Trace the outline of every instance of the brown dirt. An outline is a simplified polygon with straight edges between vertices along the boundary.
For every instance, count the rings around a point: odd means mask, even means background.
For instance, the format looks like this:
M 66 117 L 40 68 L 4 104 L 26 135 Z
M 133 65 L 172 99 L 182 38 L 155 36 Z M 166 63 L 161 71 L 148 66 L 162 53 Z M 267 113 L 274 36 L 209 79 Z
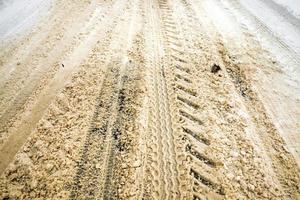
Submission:
M 9 75 L 0 79 L 0 140 L 0 199 L 214 199 L 300 199 L 300 169 L 294 156 L 287 150 L 285 141 L 279 133 L 265 107 L 265 103 L 256 88 L 253 79 L 254 70 L 262 66 L 278 67 L 277 63 L 267 59 L 272 56 L 260 46 L 253 36 L 245 32 L 246 44 L 241 47 L 229 45 L 211 22 L 201 3 L 191 0 L 145 0 L 126 0 L 106 1 L 95 0 L 91 1 L 71 1 L 55 2 L 47 24 L 40 24 L 29 34 L 7 46 L 0 56 L 0 71 Z M 9 73 L 10 65 L 15 69 Z

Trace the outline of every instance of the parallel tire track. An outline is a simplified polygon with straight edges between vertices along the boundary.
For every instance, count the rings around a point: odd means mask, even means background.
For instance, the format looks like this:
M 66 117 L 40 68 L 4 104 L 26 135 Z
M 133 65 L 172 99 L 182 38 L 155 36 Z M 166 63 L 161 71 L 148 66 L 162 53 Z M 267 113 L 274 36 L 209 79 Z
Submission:
M 0 103 L 0 107 L 3 108 L 0 112 L 0 130 L 6 128 L 8 123 L 12 120 L 15 115 L 22 109 L 28 100 L 29 97 L 33 95 L 36 91 L 40 89 L 41 85 L 41 81 L 45 81 L 44 79 L 49 77 L 52 78 L 60 65 L 57 61 L 61 60 L 77 47 L 75 42 L 71 40 L 67 42 L 67 39 L 74 37 L 78 37 L 79 33 L 75 32 L 70 29 L 66 35 L 72 35 L 67 38 L 61 37 L 60 40 L 65 40 L 66 45 L 57 41 L 52 47 L 52 49 L 48 50 L 47 55 L 37 51 L 40 54 L 34 55 L 39 58 L 32 57 L 34 58 L 29 57 L 27 62 L 29 62 L 30 67 L 24 65 L 17 66 L 18 70 L 15 70 L 13 76 L 8 75 L 9 80 L 5 81 L 1 86 L 0 95 L 1 102 Z M 45 61 L 46 65 L 37 62 L 41 60 Z M 108 14 L 110 9 L 108 8 L 105 12 L 106 16 Z M 71 29 L 77 25 L 71 23 Z M 53 59 L 49 62 L 47 62 L 49 56 Z M 62 52 L 57 55 L 57 51 Z M 97 20 L 93 23 L 99 23 Z M 52 37 L 58 37 L 56 34 Z M 81 23 L 84 21 L 78 21 Z M 93 28 L 97 26 L 95 24 Z M 90 5 L 91 7 L 95 5 Z M 81 18 L 85 19 L 84 17 Z
M 91 127 L 87 136 L 82 153 L 81 159 L 78 164 L 78 170 L 74 180 L 74 187 L 71 194 L 70 199 L 76 199 L 86 197 L 86 193 L 90 199 L 98 195 L 99 195 L 98 191 L 103 191 L 103 188 L 100 187 L 101 183 L 100 177 L 107 172 L 105 172 L 105 167 L 108 167 L 107 161 L 110 153 L 109 143 L 111 147 L 112 135 L 112 126 L 115 122 L 116 115 L 109 116 L 110 112 L 116 109 L 116 99 L 119 93 L 119 89 L 115 87 L 120 81 L 120 75 L 118 70 L 112 68 L 107 70 L 104 82 L 99 96 L 98 103 L 96 107 L 92 121 Z
M 165 77 L 162 60 L 160 58 L 162 55 L 161 49 L 162 45 L 159 23 L 159 14 L 153 10 L 158 6 L 152 1 L 147 1 L 146 7 L 148 15 L 147 19 L 149 23 L 149 30 L 146 34 L 146 38 L 150 38 L 147 44 L 149 49 L 148 51 L 150 55 L 148 59 L 148 63 L 150 76 L 149 81 L 151 112 L 149 118 L 149 126 L 151 137 L 150 136 L 151 143 L 148 144 L 148 151 L 153 162 L 148 162 L 149 167 L 148 171 L 150 175 L 150 181 L 152 186 L 154 187 L 152 192 L 157 199 L 179 199 L 179 184 L 176 158 L 173 135 L 174 131 L 170 114 L 169 102 Z
M 0 106 L 5 108 L 0 111 L 0 131 L 5 131 L 14 121 L 15 116 L 27 105 L 30 100 L 42 90 L 45 83 L 41 84 L 42 81 L 49 80 L 54 77 L 56 72 L 60 66 L 60 64 L 56 62 L 51 62 L 43 65 L 35 61 L 32 65 L 32 67 L 27 69 L 22 69 L 16 70 L 14 76 L 1 87 L 0 93 L 0 97 L 1 101 Z M 113 6 L 107 4 L 105 10 L 103 8 L 103 13 L 97 15 L 94 20 L 87 23 L 85 28 L 89 31 L 93 29 L 96 30 L 100 23 L 107 24 L 108 29 L 115 20 L 117 16 L 109 17 L 107 16 L 113 11 Z M 69 53 L 76 50 L 76 46 L 73 45 L 77 43 L 73 42 L 62 47 L 61 48 L 61 43 L 54 45 L 48 56 L 56 55 L 56 57 L 52 57 L 53 60 L 61 60 L 70 55 L 72 55 Z M 74 36 L 79 37 L 80 33 L 72 31 Z M 58 55 L 56 51 L 61 51 L 62 53 Z M 46 55 L 42 60 L 47 60 Z M 107 35 L 108 34 L 104 33 L 103 38 Z M 17 94 L 12 95 L 13 91 Z M 93 3 L 90 7 L 95 6 Z M 99 40 L 102 39 L 100 36 Z M 26 80 L 26 75 L 28 76 Z M 21 66 L 24 68 L 25 66 Z
M 284 189 L 287 197 L 294 197 L 293 195 L 297 194 L 299 190 L 295 183 L 299 183 L 299 176 L 296 176 L 297 172 L 296 164 L 291 155 L 287 153 L 283 147 L 284 143 L 277 132 L 274 126 L 268 117 L 261 102 L 256 95 L 255 90 L 254 92 L 242 68 L 231 59 L 227 49 L 219 39 L 213 42 L 216 46 L 216 50 L 219 54 L 219 56 L 224 64 L 226 72 L 230 78 L 237 91 L 241 96 L 249 114 L 254 122 L 257 133 L 262 140 L 261 146 L 271 159 L 272 161 L 272 169 L 270 171 L 274 170 L 276 176 L 274 182 L 278 178 Z M 258 24 L 263 26 L 260 26 L 264 32 L 268 32 L 272 35 L 273 33 L 263 24 L 255 19 L 250 19 L 255 17 L 247 13 L 237 1 L 233 1 L 233 3 L 230 3 L 233 9 L 240 9 L 247 14 L 249 19 L 254 20 Z M 291 52 L 291 57 L 297 58 L 296 52 L 288 48 L 285 43 L 281 41 L 273 35 L 275 40 L 281 45 L 281 48 Z M 191 6 L 189 2 L 183 0 L 188 8 Z M 191 8 L 191 12 L 196 14 L 195 8 Z M 295 60 L 293 61 L 297 62 L 299 61 Z
M 97 103 L 93 118 L 91 123 L 91 127 L 87 135 L 86 140 L 81 153 L 81 158 L 78 163 L 77 172 L 74 178 L 74 184 L 72 187 L 70 198 L 73 199 L 89 198 L 104 199 L 114 199 L 118 198 L 117 184 L 119 181 L 118 177 L 121 175 L 116 172 L 117 168 L 117 161 L 116 157 L 119 152 L 124 151 L 124 146 L 121 141 L 122 127 L 122 114 L 124 106 L 124 97 L 123 92 L 125 83 L 130 75 L 129 73 L 127 64 L 122 62 L 118 56 L 115 61 L 113 58 L 112 61 L 106 64 L 107 68 Z M 118 35 L 118 43 L 111 43 L 111 45 L 121 45 L 121 47 L 117 46 L 111 48 L 123 48 L 120 52 L 120 57 L 123 57 L 125 52 L 130 44 L 125 44 L 126 40 L 132 41 L 128 38 L 131 30 L 128 30 L 128 32 L 122 35 Z M 126 27 L 127 23 L 131 23 L 131 18 L 134 12 L 130 13 L 129 11 L 122 17 L 125 17 L 125 21 L 118 25 L 117 28 L 116 33 L 120 32 L 122 28 Z M 121 7 L 130 8 L 129 2 L 123 4 Z M 121 16 L 122 11 L 117 13 Z
M 67 68 L 64 69 L 68 71 L 59 71 L 45 88 L 46 89 L 38 89 L 38 91 L 33 92 L 38 96 L 35 98 L 23 98 L 17 99 L 18 104 L 9 112 L 4 115 L 0 116 L 0 132 L 6 130 L 9 126 L 15 119 L 11 120 L 9 119 L 15 116 L 24 103 L 30 107 L 31 111 L 30 115 L 24 117 L 22 113 L 21 120 L 20 118 L 21 124 L 17 123 L 17 130 L 13 130 L 15 134 L 10 134 L 3 144 L 0 152 L 5 152 L 3 156 L 0 155 L 2 162 L 0 165 L 0 169 L 4 170 L 4 169 L 9 163 L 13 157 L 24 143 L 31 132 L 35 125 L 42 116 L 44 110 L 48 107 L 51 102 L 55 97 L 56 93 L 60 91 L 65 85 L 66 81 L 61 79 L 60 75 L 65 77 L 69 77 L 61 74 L 66 73 L 64 74 L 70 73 L 71 74 L 76 72 L 76 67 L 80 66 L 72 66 L 68 69 Z M 117 22 L 119 19 L 120 14 L 116 14 L 109 17 L 109 13 L 113 11 L 117 11 L 123 7 L 122 0 L 120 0 L 112 4 L 107 5 L 105 12 L 100 14 L 96 11 L 93 18 L 86 24 L 89 29 L 89 34 L 86 38 L 77 49 L 75 49 L 76 53 L 69 58 L 74 59 L 75 55 L 78 58 L 76 54 L 79 51 L 83 54 L 83 56 L 88 55 L 89 50 L 92 50 L 87 48 L 85 53 L 83 50 L 77 50 L 88 45 L 96 45 L 96 39 L 93 37 L 100 31 L 99 28 L 101 22 L 104 28 L 102 29 L 103 33 L 100 37 L 97 37 L 99 43 L 101 42 L 104 48 L 108 46 L 110 41 L 109 38 L 111 37 L 112 31 L 111 25 Z M 28 92 L 28 96 L 32 91 L 29 87 L 21 93 Z M 77 65 L 80 65 L 84 58 L 80 57 L 78 61 Z M 10 148 L 13 144 L 15 148 Z M 47 95 L 47 99 L 43 97 Z M 27 104 L 32 103 L 32 106 Z M 5 134 L 2 135 L 6 136 Z
M 182 133 L 187 138 L 188 142 L 185 149 L 181 149 L 181 152 L 185 150 L 187 154 L 191 159 L 189 165 L 185 170 L 189 171 L 190 177 L 192 182 L 196 183 L 197 187 L 194 185 L 192 193 L 194 199 L 200 198 L 196 196 L 197 191 L 201 193 L 203 197 L 220 199 L 225 194 L 222 186 L 218 184 L 216 180 L 212 181 L 212 175 L 216 176 L 214 168 L 216 167 L 216 164 L 206 153 L 210 143 L 207 139 L 195 131 L 186 128 L 190 126 L 195 127 L 203 126 L 202 120 L 197 116 L 199 111 L 200 106 L 197 103 L 197 89 L 190 76 L 192 75 L 193 67 L 189 62 L 190 62 L 185 52 L 189 52 L 186 50 L 193 45 L 187 44 L 181 39 L 183 34 L 181 33 L 180 26 L 173 19 L 173 12 L 171 6 L 169 6 L 167 1 L 160 1 L 160 6 L 162 10 L 162 19 L 165 26 L 165 36 L 167 51 L 171 63 L 176 66 L 177 70 L 175 72 L 171 73 L 176 85 L 174 89 L 178 89 L 175 101 L 178 102 L 179 109 L 177 114 L 180 116 L 181 128 Z M 186 36 L 190 39 L 187 41 L 192 41 L 192 36 Z M 205 171 L 209 171 L 212 173 L 208 175 Z M 193 18 L 188 23 L 190 29 L 190 22 L 194 20 Z

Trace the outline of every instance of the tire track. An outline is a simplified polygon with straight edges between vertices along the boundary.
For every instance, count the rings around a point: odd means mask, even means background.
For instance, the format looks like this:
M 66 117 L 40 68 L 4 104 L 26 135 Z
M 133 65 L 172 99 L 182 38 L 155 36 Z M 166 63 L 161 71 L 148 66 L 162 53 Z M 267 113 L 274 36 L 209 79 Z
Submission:
M 108 120 L 107 125 L 106 140 L 104 153 L 104 157 L 103 168 L 104 166 L 103 179 L 104 181 L 102 182 L 100 190 L 102 194 L 101 195 L 101 199 L 115 199 L 117 196 L 117 192 L 115 186 L 117 181 L 114 173 L 115 169 L 116 156 L 116 152 L 118 148 L 117 144 L 120 143 L 118 140 L 121 134 L 120 124 L 121 124 L 120 112 L 124 103 L 123 101 L 125 97 L 121 95 L 124 88 L 125 77 L 129 75 L 125 71 L 125 67 L 126 66 L 122 65 L 117 68 L 119 68 L 119 73 L 117 76 L 114 72 L 113 76 L 107 76 L 112 79 L 117 77 L 117 82 L 115 83 L 114 96 L 110 101 L 111 103 L 111 107 L 109 112 L 111 115 Z M 119 151 L 122 151 L 122 147 L 119 145 Z
M 146 44 L 148 48 L 149 55 L 148 60 L 149 75 L 150 105 L 152 105 L 150 109 L 149 124 L 150 138 L 151 142 L 148 145 L 148 151 L 152 161 L 151 164 L 148 160 L 148 172 L 150 175 L 150 179 L 152 189 L 148 195 L 153 196 L 158 199 L 178 199 L 180 195 L 178 175 L 177 164 L 174 144 L 173 131 L 174 133 L 173 125 L 171 120 L 168 95 L 163 64 L 161 58 L 163 54 L 162 43 L 162 37 L 160 31 L 158 7 L 157 3 L 152 1 L 147 1 L 145 4 L 146 13 L 148 14 L 147 18 L 149 25 L 146 33 Z
M 189 178 L 188 166 L 189 166 L 185 150 L 186 140 L 185 142 L 184 137 L 181 131 L 181 123 L 180 116 L 178 110 L 178 98 L 183 100 L 184 96 L 183 94 L 183 98 L 178 96 L 178 89 L 190 95 L 195 96 L 197 92 L 186 85 L 191 84 L 192 80 L 189 79 L 189 75 L 191 72 L 187 65 L 189 61 L 188 57 L 185 56 L 186 45 L 183 41 L 183 36 L 178 29 L 178 25 L 175 21 L 173 17 L 174 8 L 172 7 L 173 3 L 166 1 L 159 1 L 160 17 L 162 28 L 162 32 L 164 45 L 164 49 L 166 54 L 164 61 L 165 65 L 164 70 L 164 75 L 166 82 L 166 86 L 168 94 L 169 104 L 169 111 L 173 124 L 173 129 L 174 131 L 173 136 L 174 154 L 178 162 L 182 164 L 180 166 L 176 166 L 177 168 L 179 180 L 180 199 L 191 199 L 191 182 Z M 182 72 L 178 72 L 179 69 Z
M 121 24 L 117 26 L 114 34 L 118 36 L 117 41 L 113 41 L 110 46 L 113 51 L 119 50 L 119 56 L 115 56 L 117 60 L 107 63 L 107 70 L 98 100 L 99 102 L 95 110 L 93 119 L 91 123 L 91 127 L 86 139 L 85 145 L 83 146 L 81 159 L 78 164 L 77 174 L 74 178 L 74 185 L 70 197 L 71 199 L 84 198 L 109 199 L 117 199 L 119 194 L 117 187 L 120 182 L 120 174 L 117 156 L 126 149 L 122 141 L 121 136 L 124 131 L 123 123 L 127 113 L 123 113 L 125 97 L 127 98 L 124 93 L 127 82 L 135 81 L 128 78 L 132 75 L 132 70 L 128 71 L 129 65 L 125 55 L 128 48 L 130 48 L 132 41 L 132 37 L 135 33 L 132 26 L 124 32 L 123 29 L 133 22 L 137 8 L 134 6 L 137 1 L 124 3 L 124 7 L 131 10 L 126 11 Z M 124 34 L 118 35 L 123 30 Z
M 194 185 L 190 195 L 189 193 L 189 198 L 197 199 L 195 192 L 199 192 L 202 191 L 204 198 L 211 198 L 212 196 L 220 198 L 225 194 L 223 187 L 215 180 L 212 185 L 211 176 L 207 176 L 204 178 L 203 174 L 205 170 L 216 176 L 214 168 L 216 168 L 216 164 L 206 153 L 210 143 L 208 139 L 189 129 L 186 127 L 196 127 L 196 129 L 202 129 L 200 127 L 204 125 L 200 117 L 197 117 L 200 107 L 197 103 L 197 98 L 198 94 L 192 76 L 194 67 L 189 59 L 189 55 L 193 46 L 182 39 L 185 35 L 186 41 L 190 42 L 195 41 L 192 34 L 183 34 L 183 32 L 188 30 L 192 33 L 193 28 L 192 23 L 195 19 L 190 17 L 187 28 L 183 28 L 184 23 L 178 24 L 179 19 L 175 22 L 174 18 L 176 14 L 172 12 L 172 7 L 168 5 L 168 1 L 161 1 L 161 7 L 163 12 L 162 17 L 165 27 L 165 37 L 168 55 L 170 59 L 169 63 L 174 63 L 176 69 L 171 77 L 175 82 L 175 90 L 179 90 L 175 94 L 179 109 L 178 112 L 181 132 L 189 143 L 180 151 L 186 151 L 187 155 L 191 160 L 185 170 L 189 171 L 191 182 L 197 183 L 197 191 L 194 183 Z M 203 194 L 203 188 L 207 191 Z M 220 177 L 219 173 L 216 177 Z M 180 20 L 182 18 L 178 16 Z
M 13 124 L 15 116 L 23 109 L 24 109 L 30 98 L 34 98 L 34 95 L 38 94 L 44 88 L 60 69 L 60 65 L 57 61 L 72 56 L 72 52 L 76 51 L 76 47 L 85 41 L 83 37 L 79 42 L 75 42 L 69 38 L 79 37 L 79 33 L 75 31 L 78 27 L 76 27 L 86 21 L 80 20 L 78 24 L 66 24 L 66 26 L 71 26 L 71 28 L 66 32 L 64 36 L 59 34 L 54 34 L 57 38 L 54 44 L 50 44 L 49 40 L 53 39 L 51 35 L 41 41 L 47 40 L 47 45 L 45 45 L 48 49 L 38 49 L 36 54 L 33 54 L 24 61 L 25 64 L 21 63 L 17 67 L 17 68 L 10 77 L 8 74 L 9 79 L 1 85 L 0 98 L 1 99 L 0 108 L 4 107 L 0 112 L 0 131 L 5 131 Z M 101 20 L 100 15 L 98 16 L 84 24 L 83 31 L 95 29 Z M 97 5 L 94 1 L 87 9 L 93 12 L 94 7 Z M 101 16 L 107 16 L 110 10 L 109 5 Z M 78 13 L 82 15 L 82 19 L 87 19 L 87 14 Z M 59 43 L 60 40 L 64 40 L 65 44 Z M 56 62 L 46 60 L 50 58 Z M 107 20 L 107 17 L 102 18 Z M 64 25 L 60 24 L 59 27 Z M 56 53 L 60 51 L 60 54 Z M 15 93 L 15 95 L 11 94 Z
M 194 84 L 190 77 L 189 77 L 194 69 L 190 62 L 191 62 L 188 58 L 188 49 L 193 48 L 192 46 L 183 41 L 183 35 L 182 31 L 185 30 L 173 19 L 175 14 L 169 6 L 167 1 L 161 1 L 161 7 L 163 11 L 162 17 L 165 25 L 165 36 L 169 55 L 171 63 L 175 63 L 176 68 L 186 73 L 183 74 L 175 71 L 173 77 L 180 77 L 179 79 L 174 78 L 176 86 L 179 90 L 176 95 L 179 106 L 178 114 L 180 117 L 181 127 L 184 134 L 188 134 L 197 140 L 197 142 L 193 142 L 187 137 L 188 143 L 185 148 L 187 154 L 191 159 L 189 166 L 185 170 L 189 171 L 192 180 L 196 179 L 202 183 L 198 185 L 198 191 L 202 191 L 204 190 L 199 188 L 206 188 L 206 194 L 202 194 L 208 198 L 215 196 L 214 197 L 222 198 L 224 191 L 221 185 L 214 181 L 214 184 L 206 175 L 205 179 L 203 175 L 204 170 L 200 169 L 205 165 L 210 167 L 207 169 L 210 173 L 215 175 L 215 171 L 210 169 L 216 167 L 215 162 L 206 155 L 206 152 L 209 146 L 206 138 L 201 140 L 197 133 L 186 128 L 183 126 L 194 126 L 192 127 L 204 126 L 201 118 L 197 116 L 200 106 L 196 103 L 198 94 Z M 189 198 L 196 198 L 195 193 L 191 191 L 194 194 L 189 194 Z M 193 41 L 192 35 L 187 37 L 189 41 Z M 195 185 L 192 190 L 195 191 Z M 168 24 L 174 24 L 171 26 Z
M 210 135 L 206 135 L 202 130 L 205 130 L 206 125 L 197 114 L 202 112 L 201 111 L 202 106 L 196 103 L 198 98 L 196 93 L 188 94 L 187 92 L 178 95 L 186 95 L 185 101 L 178 99 L 182 109 L 180 110 L 183 132 L 186 136 L 188 143 L 186 146 L 186 150 L 188 153 L 191 160 L 190 163 L 191 166 L 189 170 L 190 175 L 192 179 L 193 184 L 192 199 L 223 199 L 227 196 L 225 188 L 223 187 L 225 176 L 220 172 L 223 165 L 219 160 L 215 160 L 211 158 L 210 151 L 211 146 L 213 147 L 218 144 L 210 140 Z M 194 64 L 187 70 L 181 70 L 181 72 L 187 72 L 186 75 L 191 76 L 191 74 L 197 74 L 197 65 L 201 65 L 200 62 L 193 60 L 198 57 L 194 52 L 188 50 L 189 48 L 194 49 L 198 41 L 194 38 L 202 37 L 201 30 L 198 19 L 196 17 L 197 15 L 193 7 L 189 1 L 183 0 L 177 2 L 182 5 L 181 11 L 178 7 L 178 13 L 177 20 L 180 24 L 179 26 L 183 32 L 188 33 L 186 38 L 188 45 L 185 46 L 185 52 L 190 52 L 189 54 L 192 59 L 191 63 Z M 194 80 L 197 80 L 196 76 L 195 78 L 189 78 L 190 82 L 185 84 L 190 86 L 184 88 L 192 88 Z M 180 81 L 179 85 L 183 85 Z
M 158 116 L 157 106 L 156 99 L 157 101 L 156 80 L 156 72 L 158 63 L 156 55 L 152 52 L 161 51 L 152 40 L 156 39 L 153 31 L 158 24 L 155 24 L 154 11 L 153 1 L 149 0 L 145 1 L 145 5 L 146 21 L 148 25 L 145 33 L 146 39 L 146 47 L 150 48 L 150 54 L 147 54 L 148 56 L 146 63 L 148 70 L 149 76 L 148 74 L 149 92 L 150 96 L 149 101 L 150 105 L 149 120 L 149 142 L 147 145 L 147 150 L 148 156 L 146 170 L 149 174 L 149 177 L 147 177 L 147 181 L 151 182 L 149 186 L 145 185 L 144 191 L 145 190 L 144 194 L 147 198 L 151 198 L 151 196 L 157 199 L 164 199 L 166 196 L 166 188 L 164 187 L 166 182 L 165 177 L 165 169 L 163 161 L 163 157 L 164 157 L 160 140 L 158 138 L 160 137 L 159 130 L 157 123 L 160 123 Z M 151 109 L 153 107 L 156 109 Z
M 112 139 L 112 127 L 115 123 L 116 117 L 115 115 L 110 116 L 109 113 L 115 109 L 117 105 L 116 99 L 119 94 L 119 89 L 115 87 L 116 84 L 120 85 L 120 76 L 118 68 L 113 68 L 108 69 L 105 75 L 105 79 L 98 100 L 98 104 L 96 107 L 92 121 L 91 127 L 87 136 L 86 141 L 83 147 L 81 159 L 78 164 L 78 168 L 77 173 L 74 180 L 74 186 L 71 194 L 70 199 L 93 198 L 98 195 L 98 191 L 103 191 L 100 185 L 101 183 L 101 175 L 106 173 L 104 171 L 107 164 L 107 154 L 110 154 L 107 143 L 111 143 Z M 106 164 L 99 164 L 104 163 Z
M 295 162 L 289 154 L 285 150 L 283 146 L 284 143 L 276 131 L 274 126 L 267 116 L 262 104 L 252 89 L 252 87 L 246 77 L 243 70 L 232 58 L 221 40 L 219 35 L 213 30 L 211 30 L 206 33 L 214 36 L 219 39 L 212 38 L 212 45 L 216 45 L 216 51 L 222 60 L 218 62 L 223 62 L 225 66 L 225 70 L 232 83 L 243 101 L 246 107 L 246 111 L 251 116 L 251 120 L 255 127 L 255 132 L 262 139 L 261 143 L 254 145 L 259 145 L 263 152 L 258 152 L 263 154 L 266 153 L 266 158 L 267 160 L 265 165 L 271 167 L 267 173 L 257 168 L 255 161 L 252 157 L 248 157 L 249 161 L 248 163 L 243 165 L 242 167 L 249 165 L 255 164 L 253 168 L 259 172 L 263 178 L 259 178 L 257 182 L 264 181 L 264 177 L 269 176 L 273 178 L 274 184 L 278 189 L 277 197 L 284 198 L 292 197 L 295 198 L 299 192 L 299 188 L 295 187 L 294 183 L 299 182 L 299 176 L 291 176 L 291 174 L 297 174 L 297 168 Z M 282 195 L 283 187 L 287 196 Z M 198 13 L 195 12 L 196 7 L 193 7 L 195 17 Z M 246 191 L 246 195 L 250 195 L 250 191 Z M 270 196 L 274 195 L 274 193 L 270 192 Z M 186 6 L 190 6 L 188 2 Z M 287 167 L 291 165 L 295 167 Z M 232 186 L 235 183 L 231 182 Z M 243 149 L 245 147 L 239 147 Z M 255 195 L 261 195 L 253 193 Z
M 57 73 L 57 76 L 55 76 L 49 87 L 47 85 L 45 88 L 37 98 L 36 102 L 33 103 L 33 107 L 31 108 L 31 112 L 29 116 L 25 116 L 21 123 L 18 125 L 17 130 L 14 130 L 14 134 L 10 135 L 5 142 L 2 147 L 0 156 L 2 161 L 0 164 L 0 171 L 3 171 L 12 159 L 19 149 L 24 143 L 34 127 L 42 115 L 44 110 L 46 110 L 52 99 L 55 97 L 56 93 L 62 89 L 66 82 L 64 75 L 68 74 L 68 73 L 72 74 L 75 70 L 66 66 L 64 70 Z M 102 41 L 102 44 L 107 47 L 110 44 L 108 38 L 110 38 L 112 31 L 110 28 L 112 24 L 116 23 L 120 15 L 116 15 L 112 17 L 105 18 L 103 22 L 105 26 L 105 33 L 100 37 L 98 37 L 99 41 Z M 123 7 L 117 2 L 105 12 L 108 14 L 110 10 L 117 11 Z M 81 45 L 95 45 L 96 41 L 94 41 L 93 36 L 87 37 L 87 40 Z M 97 20 L 95 21 L 91 21 L 90 25 L 97 24 Z M 82 57 L 89 52 L 80 52 Z M 96 30 L 93 34 L 95 34 L 100 30 Z M 97 26 L 93 26 L 93 28 L 97 28 Z M 76 53 L 74 57 L 77 57 Z M 5 126 L 5 124 L 2 125 Z

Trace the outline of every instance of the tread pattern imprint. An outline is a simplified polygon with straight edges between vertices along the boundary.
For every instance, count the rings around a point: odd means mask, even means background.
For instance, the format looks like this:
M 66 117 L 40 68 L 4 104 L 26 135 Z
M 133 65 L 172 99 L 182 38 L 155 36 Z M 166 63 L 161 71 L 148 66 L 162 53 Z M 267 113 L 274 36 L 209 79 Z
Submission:
M 201 108 L 198 104 L 198 92 L 193 74 L 195 69 L 192 63 L 189 61 L 187 53 L 188 45 L 186 41 L 182 39 L 183 34 L 179 24 L 176 21 L 174 12 L 168 1 L 145 1 L 144 6 L 147 25 L 145 29 L 146 43 L 146 52 L 148 56 L 146 58 L 147 80 L 147 84 L 149 92 L 149 107 L 147 140 L 147 159 L 144 171 L 144 188 L 141 188 L 142 196 L 146 199 L 220 199 L 224 198 L 224 190 L 218 182 L 217 166 L 221 165 L 208 155 L 210 141 L 209 137 L 200 132 L 203 126 L 203 123 L 199 114 Z
M 216 75 L 210 72 L 210 67 L 214 64 L 223 65 L 222 59 L 215 44 L 211 41 L 198 17 L 194 1 L 180 0 L 170 1 L 166 0 L 152 1 L 144 1 L 143 8 L 146 21 L 145 30 L 145 48 L 146 82 L 148 97 L 148 128 L 144 136 L 145 154 L 142 166 L 142 178 L 139 195 L 140 199 L 225 199 L 256 198 L 261 196 L 262 191 L 249 192 L 254 185 L 265 185 L 268 179 L 276 179 L 262 169 L 262 166 L 258 166 L 254 156 L 246 155 L 249 162 L 245 166 L 240 164 L 246 161 L 244 157 L 246 148 L 253 152 L 253 145 L 248 139 L 245 132 L 245 121 L 241 116 L 233 124 L 230 115 L 237 115 L 239 111 L 232 108 L 229 101 L 237 101 L 231 93 L 237 91 L 227 85 L 234 85 L 224 73 Z M 232 174 L 241 167 L 248 171 L 248 165 L 252 170 L 240 180 L 235 180 Z M 274 182 L 274 188 L 277 192 L 270 191 L 269 194 L 275 198 L 281 196 L 281 188 Z M 225 157 L 231 157 L 234 150 L 241 152 L 241 156 L 228 162 Z M 251 180 L 250 184 L 239 184 L 245 180 Z M 219 98 L 223 95 L 230 100 L 226 101 Z M 238 133 L 232 136 L 232 131 Z M 238 141 L 246 141 L 245 144 Z M 259 179 L 250 178 L 255 177 Z
M 68 173 L 69 179 L 60 181 L 59 189 L 70 199 L 100 199 L 177 200 L 260 199 L 265 195 L 269 199 L 287 199 L 299 191 L 297 171 L 295 164 L 287 165 L 281 157 L 273 156 L 274 144 L 281 144 L 263 109 L 238 65 L 233 65 L 221 41 L 215 42 L 211 37 L 211 27 L 205 18 L 205 12 L 200 9 L 202 1 L 192 0 L 117 0 L 107 9 L 106 27 L 103 38 L 97 42 L 92 59 L 96 73 L 89 72 L 91 76 L 99 82 L 93 88 L 94 105 L 87 103 L 92 108 L 84 130 L 78 129 L 78 147 L 74 151 Z M 16 177 L 8 170 L 5 175 L 15 181 L 21 180 L 26 182 L 27 176 L 39 176 L 37 172 Z M 248 135 L 257 136 L 259 133 L 264 141 L 271 141 L 261 146 L 259 138 L 255 143 Z M 10 185 L 1 180 L 7 179 L 4 175 L 0 181 L 0 191 L 9 190 Z M 215 73 L 210 69 L 216 65 L 220 67 L 219 72 Z M 49 192 L 47 198 L 52 200 L 55 195 Z M 26 149 L 32 149 L 28 142 Z M 53 142 L 57 142 L 55 133 Z M 282 155 L 289 155 L 281 150 Z M 220 38 L 216 33 L 214 38 Z
M 89 130 L 81 150 L 81 157 L 77 164 L 77 170 L 73 182 L 69 187 L 71 191 L 70 195 L 70 199 L 127 199 L 134 196 L 136 185 L 140 185 L 136 181 L 141 168 L 140 159 L 137 151 L 140 128 L 138 120 L 138 114 L 142 104 L 142 94 L 144 93 L 143 66 L 143 59 L 141 50 L 143 46 L 142 26 L 134 26 L 136 21 L 140 19 L 141 11 L 140 7 L 141 1 L 137 0 L 132 2 L 127 1 L 124 5 L 125 9 L 125 13 L 120 12 L 120 19 L 114 31 L 114 37 L 111 42 L 108 49 L 108 55 L 115 55 L 106 59 L 104 76 L 97 100 L 97 102 L 91 122 Z

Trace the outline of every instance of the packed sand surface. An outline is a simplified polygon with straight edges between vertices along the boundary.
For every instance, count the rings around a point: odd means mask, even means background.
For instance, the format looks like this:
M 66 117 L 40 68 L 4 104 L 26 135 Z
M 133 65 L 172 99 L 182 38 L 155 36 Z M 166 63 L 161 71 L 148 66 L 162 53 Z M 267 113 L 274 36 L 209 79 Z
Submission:
M 61 0 L 5 0 L 0 2 L 0 198 L 4 200 L 13 199 L 158 199 L 162 200 L 247 199 L 300 199 L 300 20 L 297 8 L 300 2 L 274 0 Z

